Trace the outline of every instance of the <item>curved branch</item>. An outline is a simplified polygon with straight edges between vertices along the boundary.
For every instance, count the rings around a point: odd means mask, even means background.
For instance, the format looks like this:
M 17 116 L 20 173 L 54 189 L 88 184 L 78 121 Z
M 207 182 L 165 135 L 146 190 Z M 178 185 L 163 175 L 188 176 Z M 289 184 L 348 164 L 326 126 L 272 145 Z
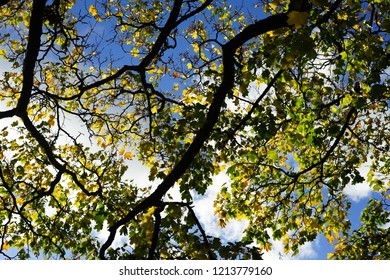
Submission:
M 175 0 L 172 10 L 168 19 L 164 27 L 161 31 L 148 55 L 143 58 L 141 62 L 138 66 L 134 66 L 126 65 L 124 66 L 112 75 L 106 78 L 96 82 L 80 87 L 80 92 L 81 90 L 80 96 L 86 91 L 93 88 L 98 87 L 104 84 L 112 81 L 118 78 L 126 72 L 131 70 L 139 72 L 143 72 L 146 68 L 157 55 L 161 49 L 172 30 L 177 26 L 176 21 L 179 16 L 183 0 Z
M 37 141 L 44 150 L 49 160 L 60 172 L 59 174 L 66 173 L 72 177 L 76 183 L 87 195 L 92 195 L 96 193 L 88 192 L 78 179 L 75 173 L 66 169 L 66 167 L 58 162 L 49 144 L 44 137 L 33 124 L 29 118 L 27 112 L 27 108 L 31 97 L 34 78 L 35 66 L 39 55 L 42 32 L 43 18 L 43 13 L 46 2 L 46 0 L 34 0 L 31 14 L 30 25 L 27 48 L 23 66 L 23 84 L 20 98 L 17 105 L 16 109 L 4 112 L 3 115 L 7 117 L 11 116 L 14 113 L 21 118 L 26 128 Z
M 252 115 L 261 101 L 266 95 L 284 71 L 283 69 L 280 69 L 275 75 L 267 86 L 262 93 L 252 105 L 252 107 L 248 113 L 244 116 L 236 127 L 229 133 L 227 139 L 226 137 L 226 141 L 227 141 L 232 138 L 239 129 L 243 127 L 246 123 L 252 116 Z
M 349 126 L 349 122 L 352 118 L 355 112 L 356 112 L 356 108 L 352 107 L 349 111 L 346 117 L 343 127 L 342 127 L 340 132 L 337 136 L 335 140 L 330 148 L 321 160 L 318 162 L 295 174 L 291 175 L 292 177 L 297 178 L 303 174 L 308 172 L 317 167 L 318 166 L 322 165 L 326 162 L 338 145 L 345 133 L 345 132 Z
M 184 16 L 179 19 L 181 8 L 184 0 L 175 0 L 169 17 L 166 23 L 162 29 L 149 53 L 142 60 L 139 65 L 135 66 L 127 65 L 124 66 L 112 75 L 106 78 L 88 85 L 82 86 L 80 88 L 81 93 L 77 96 L 80 96 L 87 90 L 97 87 L 114 80 L 118 78 L 126 72 L 131 70 L 138 72 L 144 71 L 147 67 L 156 57 L 161 50 L 164 44 L 171 33 L 179 25 L 193 16 L 202 11 L 212 2 L 212 0 L 208 0 L 204 2 L 201 6 L 190 13 Z
M 80 94 L 76 95 L 77 97 L 81 97 L 81 96 L 85 91 L 101 86 L 114 80 L 118 78 L 125 73 L 130 70 L 139 72 L 141 68 L 137 66 L 125 65 L 115 73 L 114 74 L 103 79 L 99 81 L 97 81 L 88 85 L 80 86 Z
M 34 0 L 33 3 L 30 22 L 30 26 L 28 36 L 28 42 L 25 56 L 23 66 L 23 82 L 22 87 L 21 96 L 18 102 L 16 110 L 19 116 L 26 114 L 27 108 L 32 92 L 33 83 L 34 79 L 35 66 L 39 55 L 42 32 L 43 18 L 43 13 L 46 2 L 46 0 Z
M 16 108 L 15 108 L 8 110 L 4 111 L 0 111 L 0 119 L 6 118 L 10 118 L 16 115 L 17 111 Z
M 67 169 L 66 165 L 61 164 L 57 159 L 55 154 L 54 154 L 50 145 L 45 138 L 38 130 L 33 124 L 28 117 L 26 112 L 25 114 L 21 116 L 21 117 L 26 128 L 37 141 L 44 151 L 50 162 L 55 168 L 59 170 L 61 174 L 64 173 L 70 175 L 76 184 L 85 194 L 89 196 L 96 195 L 101 193 L 101 188 L 93 192 L 88 191 L 83 184 L 79 181 L 76 173 L 72 171 Z

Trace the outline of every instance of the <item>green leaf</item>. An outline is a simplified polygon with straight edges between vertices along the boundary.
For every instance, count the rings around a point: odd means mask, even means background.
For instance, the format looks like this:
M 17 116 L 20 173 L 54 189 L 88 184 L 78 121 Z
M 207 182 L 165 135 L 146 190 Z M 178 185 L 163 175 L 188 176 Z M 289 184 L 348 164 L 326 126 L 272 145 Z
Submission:
M 371 87 L 370 94 L 371 99 L 377 100 L 375 99 L 380 99 L 387 90 L 387 86 L 380 84 L 376 84 Z

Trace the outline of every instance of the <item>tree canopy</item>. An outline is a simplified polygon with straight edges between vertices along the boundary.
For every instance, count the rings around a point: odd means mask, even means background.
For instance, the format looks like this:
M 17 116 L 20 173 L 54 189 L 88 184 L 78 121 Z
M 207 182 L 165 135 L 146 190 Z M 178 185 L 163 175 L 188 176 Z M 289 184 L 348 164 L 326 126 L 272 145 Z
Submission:
M 335 249 L 328 257 L 338 259 L 390 259 L 390 193 L 389 189 L 390 159 L 389 77 L 390 57 L 390 1 L 384 0 L 247 0 L 238 1 L 220 0 L 104 0 L 88 1 L 66 0 L 0 1 L 0 49 L 2 78 L 0 88 L 0 250 L 3 257 L 24 259 L 39 256 L 50 258 L 114 259 L 261 259 L 263 251 L 270 249 L 272 239 L 283 240 L 285 252 L 297 253 L 301 245 L 323 234 Z M 218 237 L 210 236 L 194 210 L 194 201 L 211 187 L 214 176 L 225 172 L 229 179 L 221 187 L 210 212 L 218 217 L 221 228 L 234 219 L 244 219 L 249 222 L 241 241 L 225 243 Z M 366 181 L 375 193 L 362 213 L 360 226 L 352 227 L 348 218 L 351 202 L 343 189 Z M 138 185 L 126 177 L 135 158 L 150 169 L 149 180 L 158 186 Z M 370 166 L 366 177 L 358 170 L 363 164 Z M 119 246 L 113 246 L 114 239 L 122 237 L 126 240 Z M 98 239 L 99 233 L 109 230 L 106 240 Z M 171 196 L 172 189 L 180 193 L 180 200 Z

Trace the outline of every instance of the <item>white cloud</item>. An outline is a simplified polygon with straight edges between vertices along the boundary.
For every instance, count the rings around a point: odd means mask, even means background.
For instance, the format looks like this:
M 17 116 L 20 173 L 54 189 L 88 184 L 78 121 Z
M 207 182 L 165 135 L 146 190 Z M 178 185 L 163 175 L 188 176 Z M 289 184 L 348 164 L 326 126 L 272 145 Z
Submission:
M 300 247 L 299 252 L 293 259 L 315 259 L 318 255 L 317 250 L 319 247 L 319 240 L 317 239 L 311 242 L 307 242 Z
M 216 215 L 214 215 L 214 207 L 213 205 L 217 195 L 223 184 L 229 180 L 228 176 L 224 173 L 221 173 L 213 178 L 213 185 L 210 186 L 206 192 L 205 195 L 194 201 L 194 210 L 200 221 L 204 227 L 206 234 L 221 238 L 226 241 L 236 241 L 240 240 L 243 236 L 243 230 L 248 226 L 248 221 L 243 220 L 239 221 L 235 220 L 230 221 L 226 226 L 227 227 L 221 228 L 218 224 L 218 219 Z
M 248 225 L 248 220 L 232 220 L 228 222 L 225 228 L 221 228 L 218 224 L 218 219 L 214 214 L 214 209 L 213 204 L 217 194 L 224 183 L 229 182 L 229 178 L 224 172 L 213 178 L 213 185 L 209 187 L 205 195 L 201 197 L 194 202 L 195 205 L 194 210 L 205 229 L 206 234 L 218 237 L 225 241 L 238 241 L 242 239 L 245 229 Z M 295 257 L 290 254 L 284 254 L 282 241 L 271 240 L 272 248 L 269 252 L 264 252 L 263 258 L 266 260 L 291 259 L 314 259 L 319 256 L 316 250 L 319 248 L 319 240 L 317 239 L 312 242 L 307 242 L 299 248 L 299 252 Z
M 355 185 L 349 184 L 346 186 L 343 192 L 354 202 L 358 202 L 363 199 L 370 197 L 372 190 L 369 185 L 369 184 L 366 179 L 364 182 Z M 365 163 L 362 167 L 358 168 L 358 170 L 363 178 L 367 178 L 367 175 L 369 171 L 369 163 Z
M 94 229 L 93 234 L 98 238 L 99 242 L 103 243 L 107 241 L 108 238 L 110 233 L 109 234 L 107 222 L 104 222 L 103 227 L 101 231 L 97 232 Z M 123 244 L 130 242 L 129 241 L 129 237 L 124 235 L 116 234 L 115 238 L 111 246 L 113 248 L 117 248 L 123 246 Z M 91 226 L 93 227 L 96 225 L 95 224 L 93 220 Z
M 385 229 L 389 229 L 390 227 L 390 222 L 387 223 L 380 227 L 380 228 Z
M 128 179 L 133 180 L 135 184 L 141 187 L 152 185 L 152 184 L 153 183 L 148 180 L 149 174 L 149 168 L 142 164 L 140 161 L 136 160 L 131 160 L 124 163 L 127 164 L 128 168 L 124 175 L 125 178 Z M 154 182 L 153 185 L 157 184 L 157 182 Z
M 299 253 L 293 257 L 292 252 L 291 252 L 287 254 L 284 253 L 284 249 L 283 242 L 279 240 L 271 240 L 272 248 L 269 252 L 264 252 L 263 257 L 264 260 L 289 260 L 310 259 L 314 259 L 318 257 L 317 249 L 319 248 L 319 240 L 318 238 L 313 241 L 304 243 L 303 245 L 299 247 Z

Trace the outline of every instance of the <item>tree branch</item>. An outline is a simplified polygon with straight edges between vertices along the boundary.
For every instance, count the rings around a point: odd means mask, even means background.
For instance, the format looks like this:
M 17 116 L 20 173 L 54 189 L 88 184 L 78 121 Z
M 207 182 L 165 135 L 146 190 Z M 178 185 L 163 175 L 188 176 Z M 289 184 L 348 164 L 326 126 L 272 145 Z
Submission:
M 275 75 L 268 85 L 267 86 L 262 93 L 252 105 L 252 107 L 248 113 L 243 117 L 237 126 L 233 128 L 233 130 L 229 133 L 227 139 L 226 137 L 226 141 L 227 141 L 232 138 L 239 129 L 245 125 L 248 120 L 252 117 L 253 112 L 254 112 L 261 101 L 269 91 L 283 72 L 285 70 L 281 69 L 275 74 Z
M 154 224 L 154 228 L 152 238 L 152 243 L 150 249 L 149 248 L 148 260 L 152 260 L 154 256 L 157 246 L 161 223 L 161 213 L 163 210 L 163 206 L 161 206 L 156 209 L 154 213 L 155 220 Z
M 35 75 L 35 65 L 37 61 L 40 49 L 40 45 L 41 41 L 43 20 L 43 13 L 46 2 L 46 0 L 34 0 L 33 3 L 30 22 L 30 26 L 28 36 L 28 42 L 25 56 L 23 66 L 23 82 L 22 86 L 21 95 L 16 108 L 18 116 L 22 117 L 27 115 L 27 107 L 29 103 L 32 92 L 32 88 Z
M 340 132 L 337 136 L 331 147 L 320 161 L 310 166 L 296 174 L 292 175 L 292 177 L 298 178 L 298 177 L 307 172 L 317 167 L 318 166 L 322 165 L 326 162 L 338 145 L 345 133 L 349 125 L 349 122 L 353 116 L 356 111 L 355 107 L 352 107 L 349 111 L 347 115 L 343 126 Z
M 8 2 L 11 0 L 0 0 L 0 7 L 5 5 L 9 3 Z
M 194 211 L 190 205 L 187 205 L 187 208 L 190 213 L 195 221 L 196 224 L 201 233 L 203 239 L 206 246 L 208 250 L 209 258 L 211 260 L 215 260 L 216 258 L 210 248 L 211 247 L 208 241 L 206 233 L 201 224 Z

